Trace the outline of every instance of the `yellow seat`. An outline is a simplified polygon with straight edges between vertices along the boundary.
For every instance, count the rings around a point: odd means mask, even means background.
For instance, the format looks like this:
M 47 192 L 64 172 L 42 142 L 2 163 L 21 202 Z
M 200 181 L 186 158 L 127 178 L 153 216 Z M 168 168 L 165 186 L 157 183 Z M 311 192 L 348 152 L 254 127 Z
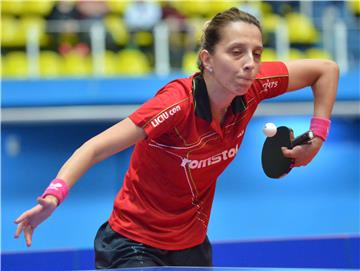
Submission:
M 206 4 L 204 5 L 208 5 L 208 7 L 205 11 L 207 12 L 204 14 L 206 18 L 210 18 L 214 16 L 218 13 L 225 10 L 229 9 L 229 8 L 238 6 L 238 1 L 234 1 L 226 0 L 228 1 L 215 0 L 211 0 Z
M 290 13 L 286 16 L 286 20 L 288 25 L 288 31 L 289 39 L 290 43 L 295 44 L 304 44 L 308 45 L 315 44 L 318 40 L 319 34 L 311 20 L 306 16 L 302 14 L 298 13 Z
M 62 72 L 63 75 L 68 76 L 75 77 L 79 77 L 88 76 L 92 74 L 92 62 L 90 58 L 86 56 L 86 57 L 76 53 L 77 52 L 70 52 L 63 57 Z
M 32 31 L 36 30 L 38 33 L 39 37 L 38 41 L 41 47 L 42 46 L 46 46 L 48 42 L 48 38 L 46 34 L 46 20 L 39 16 L 35 16 L 29 15 L 27 16 L 23 16 L 19 24 L 19 31 L 17 34 L 24 45 L 26 44 L 27 40 L 28 31 Z
M 289 51 L 288 59 L 291 60 L 296 60 L 305 58 L 305 54 L 300 50 L 294 48 L 290 48 Z
M 307 58 L 318 59 L 332 59 L 331 55 L 326 51 L 322 49 L 316 48 L 309 48 L 311 49 L 307 49 L 305 52 Z
M 116 0 L 107 0 L 106 3 L 111 13 L 117 14 L 119 15 L 123 15 L 126 9 L 130 2 L 129 0 L 120 0 L 122 1 Z
M 117 16 L 113 15 L 109 15 L 104 19 L 104 23 L 107 30 L 111 35 L 116 44 L 123 46 L 127 45 L 129 41 L 129 36 L 127 28 L 123 20 Z
M 61 76 L 62 72 L 62 57 L 56 53 L 51 51 L 42 51 L 44 52 L 40 52 L 39 59 L 39 75 L 42 77 L 48 78 L 57 77 Z
M 48 1 L 33 0 L 29 1 L 24 1 L 23 8 L 24 12 L 26 12 L 26 14 L 33 14 L 42 16 L 46 16 L 49 15 L 54 6 L 56 2 L 54 1 Z
M 25 44 L 23 40 L 19 37 L 18 32 L 20 27 L 19 26 L 19 20 L 12 16 L 4 15 L 1 20 L 1 46 L 6 47 L 15 47 L 22 46 Z
M 209 15 L 210 8 L 209 1 L 207 0 L 193 0 L 191 1 L 187 0 L 185 1 L 174 1 L 173 4 L 176 9 L 187 17 L 192 17 L 203 16 L 205 17 L 208 13 Z
M 197 66 L 198 56 L 196 52 L 186 52 L 183 57 L 182 62 L 182 70 L 183 72 L 188 74 L 192 74 L 199 71 L 199 69 Z
M 145 75 L 150 73 L 152 69 L 149 61 L 145 54 L 144 55 L 141 51 L 134 49 L 124 49 L 118 53 L 116 62 L 117 70 L 118 74 L 130 76 L 138 76 Z
M 152 45 L 153 43 L 153 36 L 152 32 L 146 31 L 141 31 L 134 33 L 134 39 L 135 45 L 139 46 L 140 47 L 148 47 Z
M 118 74 L 116 62 L 116 55 L 115 53 L 110 51 L 106 51 L 104 54 L 104 72 L 105 76 L 113 76 Z
M 20 15 L 23 13 L 24 9 L 24 3 L 27 1 L 23 0 L 8 0 L 4 1 L 1 1 L 1 13 L 4 14 Z
M 281 17 L 275 14 L 266 14 L 268 15 L 264 15 L 262 19 L 262 25 L 264 33 L 268 33 L 271 32 L 271 33 L 275 32 L 277 27 L 278 27 L 279 23 L 280 23 Z
M 15 51 L 7 54 L 2 60 L 2 74 L 4 78 L 27 78 L 28 76 L 28 61 L 26 53 L 22 51 Z
M 348 7 L 352 13 L 358 16 L 360 16 L 360 0 L 349 0 L 351 1 L 347 1 L 346 0 Z
M 270 48 L 264 48 L 264 49 L 261 56 L 261 61 L 273 61 L 277 60 L 277 56 L 275 50 Z
M 269 15 L 273 13 L 272 7 L 270 3 L 265 2 L 261 1 L 260 6 L 261 12 L 263 16 L 263 17 Z

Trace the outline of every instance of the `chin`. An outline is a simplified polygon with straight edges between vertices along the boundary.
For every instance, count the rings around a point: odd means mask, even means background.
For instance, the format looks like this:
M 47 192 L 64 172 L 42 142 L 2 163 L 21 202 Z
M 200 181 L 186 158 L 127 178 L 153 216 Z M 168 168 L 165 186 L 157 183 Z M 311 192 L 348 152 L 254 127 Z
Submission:
M 246 94 L 251 86 L 252 85 L 248 85 L 246 86 L 242 86 L 235 89 L 234 90 L 233 92 L 236 93 L 237 96 L 240 96 Z

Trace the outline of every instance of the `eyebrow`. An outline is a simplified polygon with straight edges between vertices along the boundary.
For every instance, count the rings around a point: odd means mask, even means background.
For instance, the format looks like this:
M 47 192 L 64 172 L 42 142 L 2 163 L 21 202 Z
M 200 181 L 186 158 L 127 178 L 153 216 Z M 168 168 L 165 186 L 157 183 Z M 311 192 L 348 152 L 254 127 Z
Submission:
M 248 45 L 248 44 L 237 42 L 236 42 L 232 44 L 228 47 L 247 47 Z M 264 48 L 263 46 L 257 45 L 255 47 L 256 50 L 263 50 Z

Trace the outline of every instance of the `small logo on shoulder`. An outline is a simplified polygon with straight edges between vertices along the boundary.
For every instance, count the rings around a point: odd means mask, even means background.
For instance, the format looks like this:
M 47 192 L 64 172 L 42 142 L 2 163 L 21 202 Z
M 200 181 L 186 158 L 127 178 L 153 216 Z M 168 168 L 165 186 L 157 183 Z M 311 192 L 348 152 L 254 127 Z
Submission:
M 161 124 L 172 116 L 176 114 L 177 112 L 181 111 L 181 109 L 180 105 L 177 105 L 166 111 L 161 114 L 151 121 L 151 124 L 154 128 Z

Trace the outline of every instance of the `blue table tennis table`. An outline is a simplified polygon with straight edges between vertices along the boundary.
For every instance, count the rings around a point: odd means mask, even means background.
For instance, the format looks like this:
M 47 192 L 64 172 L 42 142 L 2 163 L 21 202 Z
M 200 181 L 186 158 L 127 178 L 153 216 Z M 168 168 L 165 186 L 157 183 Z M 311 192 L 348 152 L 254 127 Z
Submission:
M 253 267 L 255 268 L 243 267 L 245 268 L 239 267 L 185 267 L 181 266 L 177 267 L 169 266 L 166 266 L 162 267 L 152 267 L 130 268 L 114 269 L 112 270 L 145 271 L 333 271 L 350 270 L 348 269 L 329 269 L 307 268 L 275 268 L 277 267 L 271 268 L 259 268 Z

